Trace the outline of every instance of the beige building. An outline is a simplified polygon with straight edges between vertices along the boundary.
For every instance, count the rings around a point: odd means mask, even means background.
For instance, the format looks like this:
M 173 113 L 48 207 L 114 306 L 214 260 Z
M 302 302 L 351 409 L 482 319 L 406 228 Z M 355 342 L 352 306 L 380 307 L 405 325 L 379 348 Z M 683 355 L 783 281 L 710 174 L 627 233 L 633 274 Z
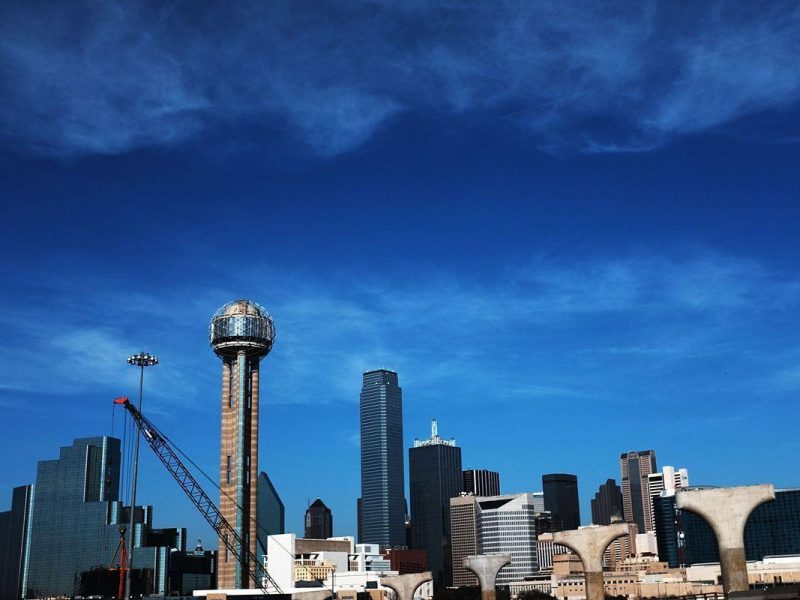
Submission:
M 472 495 L 464 495 L 450 499 L 450 505 L 452 562 L 453 576 L 453 585 L 457 587 L 478 585 L 477 578 L 474 574 L 463 567 L 463 560 L 466 556 L 475 555 L 479 553 L 478 538 L 478 506 L 476 497 Z
M 633 523 L 629 523 L 629 533 L 626 535 L 613 541 L 606 550 L 604 554 L 603 561 L 604 567 L 611 568 L 629 559 L 637 554 L 637 547 L 635 542 L 637 537 L 638 527 Z
M 650 558 L 622 560 L 614 569 L 604 573 L 606 596 L 625 596 L 631 599 L 654 597 L 681 596 L 706 594 L 722 598 L 721 574 L 719 563 L 697 565 L 687 568 L 670 569 L 666 563 Z M 768 557 L 761 561 L 748 562 L 748 579 L 755 588 L 800 583 L 800 556 L 785 556 L 781 557 Z M 582 600 L 586 596 L 581 564 L 579 568 L 565 557 L 555 557 L 551 594 L 560 600 Z
M 647 531 L 652 521 L 652 511 L 649 490 L 649 474 L 656 472 L 656 459 L 654 450 L 645 450 L 641 451 L 632 451 L 621 455 L 620 462 L 622 480 L 621 484 L 623 501 L 624 522 L 635 523 L 641 532 Z

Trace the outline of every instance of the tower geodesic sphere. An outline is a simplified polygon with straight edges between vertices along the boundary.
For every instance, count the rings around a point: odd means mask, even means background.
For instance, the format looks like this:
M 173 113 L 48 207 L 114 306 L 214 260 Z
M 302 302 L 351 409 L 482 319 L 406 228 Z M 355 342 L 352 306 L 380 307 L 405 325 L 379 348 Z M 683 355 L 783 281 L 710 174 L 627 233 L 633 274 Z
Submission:
M 272 348 L 275 336 L 273 320 L 267 311 L 260 305 L 250 300 L 240 299 L 226 304 L 217 310 L 211 320 L 209 327 L 209 342 L 215 353 L 221 357 L 235 355 L 240 351 L 244 351 L 250 356 L 257 356 L 262 357 L 268 354 Z

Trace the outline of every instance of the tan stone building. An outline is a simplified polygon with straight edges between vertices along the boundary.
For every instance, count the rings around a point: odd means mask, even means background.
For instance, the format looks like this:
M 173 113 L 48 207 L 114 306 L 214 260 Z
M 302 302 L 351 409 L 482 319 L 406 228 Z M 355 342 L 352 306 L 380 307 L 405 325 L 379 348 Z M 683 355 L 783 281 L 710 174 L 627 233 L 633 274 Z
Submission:
M 463 567 L 463 559 L 467 556 L 478 554 L 478 506 L 476 497 L 472 495 L 463 495 L 450 499 L 451 539 L 453 578 L 453 585 L 457 587 L 478 585 L 477 578 L 474 574 Z

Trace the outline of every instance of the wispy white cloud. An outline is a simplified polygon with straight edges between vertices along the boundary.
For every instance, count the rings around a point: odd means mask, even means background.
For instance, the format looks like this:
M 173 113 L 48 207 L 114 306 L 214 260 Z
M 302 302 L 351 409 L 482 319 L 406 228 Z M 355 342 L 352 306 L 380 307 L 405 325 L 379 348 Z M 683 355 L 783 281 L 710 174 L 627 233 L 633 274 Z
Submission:
M 508 268 L 489 284 L 441 273 L 416 273 L 412 284 L 402 277 L 319 281 L 269 271 L 259 265 L 240 276 L 251 281 L 248 293 L 266 302 L 276 319 L 277 345 L 263 367 L 271 404 L 355 403 L 361 372 L 378 367 L 396 368 L 419 395 L 446 403 L 449 394 L 455 402 L 503 402 L 524 400 L 612 401 L 633 385 L 649 394 L 659 394 L 651 385 L 692 385 L 697 389 L 728 384 L 704 379 L 703 368 L 718 374 L 738 370 L 730 385 L 773 390 L 790 389 L 795 374 L 788 355 L 760 342 L 758 333 L 766 327 L 783 327 L 800 305 L 800 283 L 789 274 L 776 272 L 755 261 L 703 251 L 681 257 L 649 254 L 565 263 L 544 258 Z M 46 391 L 72 393 L 116 386 L 135 389 L 135 375 L 123 359 L 143 344 L 163 357 L 163 364 L 149 373 L 156 409 L 183 408 L 210 412 L 217 401 L 216 361 L 207 345 L 205 324 L 216 306 L 237 293 L 180 287 L 160 295 L 145 292 L 135 298 L 135 310 L 97 284 L 52 294 L 64 299 L 65 311 L 54 308 L 48 317 L 17 319 L 19 306 L 4 306 L 2 327 L 10 340 L 0 361 L 5 389 L 43 391 L 40 373 L 47 373 Z M 788 329 L 781 334 L 787 347 L 800 346 Z M 274 282 L 292 278 L 291 293 Z M 27 353 L 22 361 L 5 360 L 15 353 Z M 81 289 L 94 290 L 84 298 Z M 72 304 L 84 309 L 73 313 Z
M 297 139 L 321 155 L 335 155 L 358 147 L 403 112 L 440 117 L 474 112 L 473 122 L 501 119 L 528 131 L 533 145 L 550 151 L 644 151 L 680 135 L 730 123 L 750 114 L 794 105 L 800 96 L 800 77 L 794 59 L 800 51 L 800 7 L 790 4 L 703 3 L 690 6 L 659 2 L 631 4 L 597 3 L 444 3 L 320 2 L 300 8 L 290 2 L 240 2 L 232 5 L 162 4 L 88 1 L 64 4 L 5 3 L 0 10 L 0 77 L 5 91 L 0 116 L 4 140 L 46 154 L 122 153 L 135 148 L 179 144 L 198 134 L 229 124 L 260 123 L 273 135 Z

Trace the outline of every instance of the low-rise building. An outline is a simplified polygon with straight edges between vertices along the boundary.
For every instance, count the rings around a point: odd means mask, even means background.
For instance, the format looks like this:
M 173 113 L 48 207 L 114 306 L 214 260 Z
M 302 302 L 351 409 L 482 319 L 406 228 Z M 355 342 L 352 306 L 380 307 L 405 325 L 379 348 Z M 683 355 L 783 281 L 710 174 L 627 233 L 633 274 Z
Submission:
M 636 598 L 709 595 L 722 595 L 720 563 L 699 564 L 688 568 L 670 568 L 667 562 L 659 561 L 652 557 L 625 560 L 604 574 L 606 596 L 624 596 L 631 599 Z M 800 583 L 800 556 L 767 557 L 761 561 L 751 561 L 747 563 L 749 583 L 752 588 L 761 588 Z M 551 594 L 560 600 L 580 600 L 585 598 L 585 584 L 581 565 L 579 573 L 575 568 L 581 562 L 574 563 L 570 558 L 574 554 L 556 557 L 551 584 Z M 542 589 L 532 586 L 523 590 L 526 581 L 514 583 L 517 594 L 528 589 Z

